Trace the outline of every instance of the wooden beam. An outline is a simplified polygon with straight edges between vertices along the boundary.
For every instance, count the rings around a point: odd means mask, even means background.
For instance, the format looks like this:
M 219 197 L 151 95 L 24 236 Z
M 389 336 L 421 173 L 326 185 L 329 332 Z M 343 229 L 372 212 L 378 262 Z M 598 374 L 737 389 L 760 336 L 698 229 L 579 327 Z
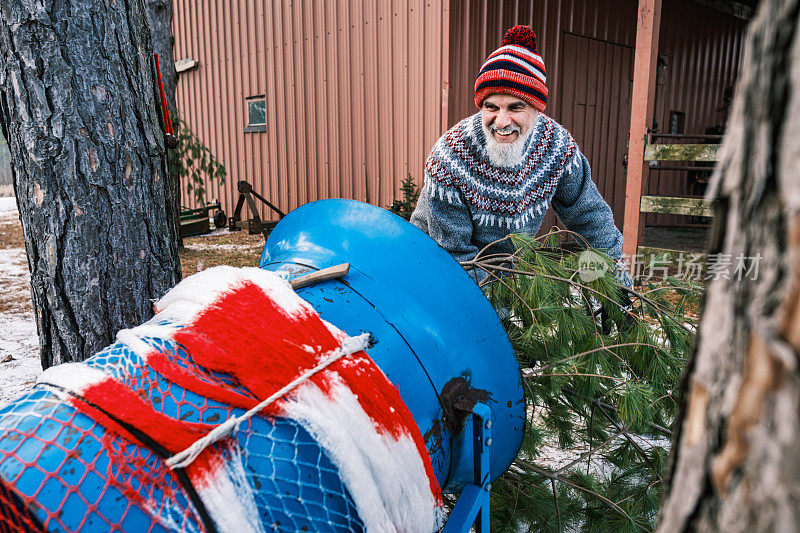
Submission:
M 450 38 L 451 40 L 450 24 L 451 0 L 443 0 L 442 5 L 442 48 L 445 52 L 441 54 L 442 61 L 441 70 L 442 74 L 441 89 L 441 111 L 440 134 L 446 132 L 449 127 L 449 118 L 450 74 L 450 54 L 447 52 L 450 48 Z
M 644 160 L 644 152 L 648 125 L 652 123 L 654 108 L 657 58 L 661 10 L 661 0 L 639 0 L 637 16 L 637 26 L 632 93 L 631 98 L 631 117 L 628 148 L 628 164 L 626 180 L 626 193 L 623 226 L 623 252 L 628 258 L 635 257 L 642 228 L 640 208 L 642 187 L 642 180 L 647 164 Z
M 645 147 L 644 158 L 645 161 L 707 161 L 711 162 L 718 161 L 719 144 L 649 144 Z
M 640 211 L 646 213 L 659 213 L 689 215 L 714 217 L 714 210 L 710 201 L 698 198 L 688 198 L 657 196 L 642 196 L 641 199 Z

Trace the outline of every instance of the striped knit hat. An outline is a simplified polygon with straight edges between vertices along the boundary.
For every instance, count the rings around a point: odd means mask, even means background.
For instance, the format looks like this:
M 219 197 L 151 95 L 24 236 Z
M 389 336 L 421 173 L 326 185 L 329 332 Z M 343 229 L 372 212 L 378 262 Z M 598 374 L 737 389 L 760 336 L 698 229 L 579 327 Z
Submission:
M 474 102 L 479 109 L 484 99 L 492 94 L 500 93 L 512 95 L 525 101 L 541 112 L 545 110 L 547 94 L 545 67 L 541 56 L 538 51 L 535 33 L 530 26 L 517 25 L 507 31 L 499 48 L 490 55 L 483 65 L 476 80 Z

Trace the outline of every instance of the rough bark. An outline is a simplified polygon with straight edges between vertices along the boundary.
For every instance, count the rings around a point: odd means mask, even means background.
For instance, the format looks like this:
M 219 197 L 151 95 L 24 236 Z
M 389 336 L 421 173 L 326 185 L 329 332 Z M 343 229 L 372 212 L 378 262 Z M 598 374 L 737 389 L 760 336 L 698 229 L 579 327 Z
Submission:
M 147 16 L 153 43 L 153 51 L 159 55 L 160 69 L 166 98 L 173 129 L 177 134 L 178 128 L 178 118 L 176 98 L 177 78 L 173 53 L 174 45 L 174 38 L 172 30 L 173 12 L 173 0 L 147 0 Z M 175 227 L 175 232 L 179 233 L 181 199 L 180 198 L 180 180 L 174 172 L 170 171 L 168 183 L 167 194 L 170 220 Z M 182 241 L 178 234 L 179 243 L 182 247 Z
M 31 284 L 43 366 L 84 359 L 111 342 L 116 331 L 143 321 L 152 315 L 152 299 L 158 298 L 180 279 L 174 226 L 166 223 L 169 211 L 166 204 L 164 147 L 153 87 L 152 46 L 143 0 L 3 0 L 0 5 L 0 117 L 11 151 L 14 182 L 32 279 Z
M 174 37 L 172 32 L 173 6 L 172 0 L 147 0 L 147 14 L 153 42 L 153 51 L 159 55 L 161 72 L 168 106 L 173 125 L 173 129 L 177 131 L 177 109 L 176 98 L 177 74 L 174 63 Z
M 749 31 L 734 106 L 711 196 L 718 198 L 719 208 L 709 252 L 730 255 L 761 256 L 757 279 L 711 281 L 694 351 L 682 388 L 683 403 L 678 421 L 658 531 L 664 532 L 685 531 L 797 531 L 800 523 L 800 378 L 797 367 L 800 350 L 800 109 L 800 2 L 796 0 L 763 0 Z

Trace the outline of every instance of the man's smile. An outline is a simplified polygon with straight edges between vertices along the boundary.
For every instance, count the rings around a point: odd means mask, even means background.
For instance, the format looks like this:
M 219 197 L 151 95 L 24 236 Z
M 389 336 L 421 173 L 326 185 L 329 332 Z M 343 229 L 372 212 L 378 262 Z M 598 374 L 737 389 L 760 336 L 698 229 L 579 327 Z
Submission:
M 498 142 L 503 143 L 512 143 L 519 139 L 520 127 L 511 125 L 503 128 L 497 128 L 493 126 L 491 128 L 492 135 L 494 139 Z

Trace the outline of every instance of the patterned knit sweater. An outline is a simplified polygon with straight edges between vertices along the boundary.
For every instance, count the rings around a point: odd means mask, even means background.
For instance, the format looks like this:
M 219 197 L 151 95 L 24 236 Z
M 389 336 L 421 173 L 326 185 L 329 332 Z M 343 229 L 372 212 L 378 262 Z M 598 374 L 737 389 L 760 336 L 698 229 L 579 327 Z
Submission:
M 567 228 L 583 236 L 592 247 L 605 251 L 622 266 L 622 235 L 614 224 L 612 212 L 592 181 L 589 163 L 568 131 L 548 116 L 541 113 L 527 142 L 524 161 L 516 167 L 498 167 L 491 163 L 486 152 L 480 112 L 461 121 L 443 135 L 434 146 L 426 162 L 424 185 L 411 221 L 433 238 L 458 261 L 470 260 L 486 245 L 513 232 L 537 233 L 549 205 Z M 632 282 L 627 272 L 621 268 L 616 272 L 623 283 L 629 287 Z M 511 244 L 505 241 L 502 245 L 488 252 L 511 252 Z

